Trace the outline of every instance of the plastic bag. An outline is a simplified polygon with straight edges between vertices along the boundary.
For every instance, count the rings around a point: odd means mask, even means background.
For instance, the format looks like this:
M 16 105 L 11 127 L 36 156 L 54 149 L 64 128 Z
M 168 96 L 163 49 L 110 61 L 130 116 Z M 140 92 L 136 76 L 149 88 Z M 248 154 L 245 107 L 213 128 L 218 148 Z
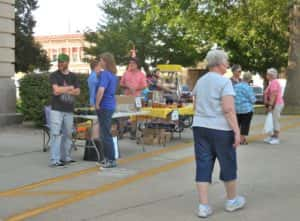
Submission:
M 119 149 L 118 140 L 117 136 L 114 136 L 113 139 L 114 151 L 115 159 L 119 159 L 120 157 Z
M 268 112 L 267 116 L 266 117 L 264 126 L 263 131 L 264 133 L 269 134 L 273 133 L 274 128 L 273 121 L 272 112 Z

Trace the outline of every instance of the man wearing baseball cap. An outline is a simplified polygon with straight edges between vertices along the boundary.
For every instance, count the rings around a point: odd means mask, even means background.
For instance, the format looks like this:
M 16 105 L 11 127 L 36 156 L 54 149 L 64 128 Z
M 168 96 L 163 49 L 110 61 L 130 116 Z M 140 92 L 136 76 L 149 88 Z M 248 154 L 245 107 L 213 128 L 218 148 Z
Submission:
M 51 112 L 50 115 L 50 132 L 51 136 L 50 145 L 51 149 L 50 151 L 51 155 L 50 159 L 52 167 L 59 167 L 69 163 L 76 162 L 70 157 L 72 140 L 73 120 L 73 116 L 75 97 L 79 95 L 80 93 L 79 81 L 75 74 L 69 71 L 68 67 L 69 63 L 69 56 L 65 54 L 59 54 L 58 59 L 58 70 L 54 72 L 50 75 L 50 81 L 52 88 Z

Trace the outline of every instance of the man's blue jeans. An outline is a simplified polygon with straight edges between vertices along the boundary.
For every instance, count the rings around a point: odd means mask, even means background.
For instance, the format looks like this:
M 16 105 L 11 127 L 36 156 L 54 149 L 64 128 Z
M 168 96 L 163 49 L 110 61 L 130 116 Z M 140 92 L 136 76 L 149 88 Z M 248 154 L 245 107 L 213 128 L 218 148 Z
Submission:
M 59 160 L 68 161 L 72 160 L 70 156 L 72 140 L 73 124 L 73 113 L 61 112 L 62 111 L 51 110 L 50 117 L 50 136 L 51 134 L 50 145 L 51 149 L 50 151 L 51 155 L 51 159 L 50 159 L 52 164 L 61 162 Z
M 115 156 L 114 147 L 113 141 L 111 133 L 112 117 L 114 111 L 101 109 L 97 111 L 99 125 L 100 127 L 100 136 L 104 151 L 104 157 L 108 160 L 115 160 Z

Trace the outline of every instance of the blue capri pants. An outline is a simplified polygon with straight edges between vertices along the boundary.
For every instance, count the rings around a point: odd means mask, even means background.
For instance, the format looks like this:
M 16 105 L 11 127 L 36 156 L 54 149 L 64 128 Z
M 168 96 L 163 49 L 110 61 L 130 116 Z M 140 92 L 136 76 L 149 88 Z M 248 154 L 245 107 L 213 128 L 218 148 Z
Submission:
M 212 174 L 214 166 L 215 161 L 217 158 L 220 165 L 220 180 L 226 182 L 238 179 L 237 178 L 237 163 L 236 150 L 233 146 L 234 140 L 234 135 L 233 131 L 228 131 L 212 129 L 201 127 L 193 127 L 194 145 L 195 152 L 196 170 L 196 182 L 212 182 Z

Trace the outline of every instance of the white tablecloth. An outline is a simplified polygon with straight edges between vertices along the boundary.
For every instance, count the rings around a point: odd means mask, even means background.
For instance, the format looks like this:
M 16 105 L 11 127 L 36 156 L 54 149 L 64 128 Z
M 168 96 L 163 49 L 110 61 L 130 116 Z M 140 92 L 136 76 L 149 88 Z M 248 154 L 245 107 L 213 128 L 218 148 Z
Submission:
M 117 118 L 129 117 L 134 116 L 140 116 L 149 114 L 149 112 L 147 111 L 138 111 L 134 112 L 115 112 L 112 117 L 112 118 L 116 119 Z M 97 115 L 74 115 L 75 118 L 79 118 L 93 120 L 97 120 Z

